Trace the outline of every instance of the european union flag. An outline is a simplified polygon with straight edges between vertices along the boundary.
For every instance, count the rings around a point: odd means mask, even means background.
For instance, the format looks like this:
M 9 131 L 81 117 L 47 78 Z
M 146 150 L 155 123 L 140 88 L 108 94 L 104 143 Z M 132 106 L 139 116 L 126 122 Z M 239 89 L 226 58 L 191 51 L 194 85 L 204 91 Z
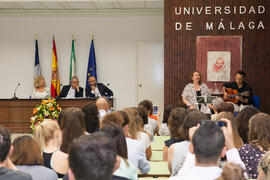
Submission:
M 86 89 L 89 88 L 87 87 L 91 85 L 88 82 L 89 77 L 94 76 L 96 79 L 97 81 L 97 76 L 96 61 L 95 52 L 94 45 L 94 41 L 92 38 L 91 45 L 89 54 L 89 58 L 87 72 L 86 85 Z

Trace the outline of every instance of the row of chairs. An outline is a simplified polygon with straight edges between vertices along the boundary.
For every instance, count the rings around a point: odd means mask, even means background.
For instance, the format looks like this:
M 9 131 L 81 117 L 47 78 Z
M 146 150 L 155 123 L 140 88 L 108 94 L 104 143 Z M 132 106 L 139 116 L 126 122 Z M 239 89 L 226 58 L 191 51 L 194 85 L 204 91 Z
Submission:
M 170 175 L 170 173 L 168 169 L 168 163 L 165 161 L 163 161 L 163 155 L 164 141 L 169 139 L 171 137 L 167 136 L 154 136 L 154 140 L 151 144 L 152 154 L 152 156 L 150 160 L 150 164 L 151 168 L 149 172 L 145 175 L 141 175 L 139 172 L 139 179 L 142 180 L 161 179 L 168 179 L 168 178 Z

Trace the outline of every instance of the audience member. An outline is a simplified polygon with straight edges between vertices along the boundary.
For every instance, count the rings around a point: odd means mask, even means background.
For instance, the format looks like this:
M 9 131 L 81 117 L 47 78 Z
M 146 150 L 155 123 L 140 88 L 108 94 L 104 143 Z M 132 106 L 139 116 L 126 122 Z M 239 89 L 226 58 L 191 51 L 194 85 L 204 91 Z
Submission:
M 151 132 L 151 128 L 148 123 L 148 114 L 146 110 L 144 108 L 140 107 L 138 108 L 137 109 L 138 114 L 141 118 L 143 123 L 142 129 L 149 135 L 151 141 L 155 140 L 154 139 L 154 136 Z
M 218 97 L 214 99 L 213 98 L 212 104 L 209 104 L 209 106 L 211 110 L 212 115 L 211 116 L 211 120 L 216 120 L 216 117 L 218 113 L 217 110 L 218 106 L 223 103 L 223 99 L 219 97 Z
M 32 176 L 33 180 L 58 180 L 57 173 L 52 170 L 48 168 L 43 166 L 43 160 L 41 150 L 38 143 L 30 136 L 26 135 L 18 137 L 14 140 L 12 144 L 13 146 L 13 150 L 11 156 L 11 160 L 16 166 L 20 171 L 30 174 Z
M 158 125 L 159 125 L 157 120 L 156 120 L 152 118 L 151 117 L 151 116 L 153 112 L 153 105 L 151 101 L 149 100 L 144 100 L 140 102 L 138 106 L 138 107 L 142 107 L 143 108 L 147 111 L 148 115 L 148 124 L 150 127 L 151 128 L 147 128 L 146 127 L 147 131 L 152 131 L 148 133 L 151 133 L 153 136 L 156 132 L 157 135 L 159 130 L 158 127 L 159 129 Z
M 203 113 L 197 110 L 189 113 L 185 118 L 183 122 L 183 124 L 181 128 L 181 132 L 180 133 L 182 134 L 183 140 L 182 142 L 175 143 L 170 146 L 168 150 L 168 166 L 169 170 L 172 175 L 173 176 L 177 175 L 178 171 L 183 167 L 183 164 L 188 153 L 189 149 L 190 142 L 191 140 L 189 138 L 189 129 L 198 125 L 202 119 L 206 119 L 209 117 Z
M 99 119 L 102 120 L 102 119 L 107 113 L 109 109 L 109 105 L 107 99 L 105 97 L 101 97 L 97 99 L 96 102 L 97 109 L 99 113 Z
M 249 144 L 245 144 L 244 146 L 239 149 L 239 153 L 242 160 L 245 164 L 248 173 L 251 178 L 256 179 L 258 175 L 257 168 L 259 162 L 261 158 L 261 157 L 265 152 L 270 150 L 270 115 L 263 113 L 258 113 L 250 118 L 249 123 L 249 129 L 248 138 Z
M 188 153 L 182 169 L 179 171 L 177 176 L 170 178 L 171 180 L 178 179 L 193 180 L 197 179 L 204 180 L 214 180 L 221 176 L 222 170 L 219 166 L 220 158 L 226 155 L 228 162 L 233 162 L 240 165 L 244 168 L 245 166 L 241 160 L 238 152 L 234 145 L 231 125 L 230 121 L 226 119 L 221 119 L 227 123 L 227 127 L 225 126 L 221 128 L 216 125 L 213 121 L 205 121 L 205 123 L 199 126 L 191 128 L 189 135 L 192 140 L 191 144 L 189 149 L 191 153 Z M 225 150 L 228 149 L 228 151 Z
M 41 99 L 45 98 L 50 95 L 50 89 L 47 87 L 46 86 L 45 80 L 43 76 L 37 76 L 34 80 L 34 87 L 31 97 L 33 99 Z
M 93 133 L 99 131 L 99 119 L 98 115 L 99 113 L 97 109 L 97 105 L 95 103 L 91 103 L 87 105 L 82 108 L 82 110 L 84 114 L 84 120 L 85 128 L 87 133 Z
M 61 147 L 60 148 L 62 152 L 68 153 L 69 147 L 74 139 L 78 138 L 79 137 L 83 134 L 85 133 L 84 115 L 81 109 L 73 107 L 74 108 L 70 108 L 66 109 L 61 122 L 60 127 L 63 135 Z
M 0 179 L 7 180 L 5 179 L 12 180 L 30 180 L 32 179 L 30 175 L 22 172 L 11 169 L 11 167 L 15 167 L 13 163 L 11 162 L 10 157 L 12 150 L 10 135 L 10 133 L 8 129 L 0 125 Z
M 42 149 L 42 153 L 44 164 L 44 166 L 49 168 L 55 171 L 60 179 L 62 177 L 68 172 L 68 155 L 60 150 L 60 148 L 62 141 L 62 135 L 61 131 L 57 122 L 52 120 L 46 119 L 48 120 L 45 120 L 41 123 L 36 126 L 33 132 L 35 138 L 39 144 L 41 149 Z
M 218 114 L 216 119 L 218 120 L 222 120 L 220 119 L 225 118 L 231 121 L 231 122 L 233 133 L 234 140 L 235 146 L 237 149 L 243 146 L 244 145 L 242 140 L 238 133 L 235 120 L 234 117 L 234 115 L 230 112 L 222 112 L 218 113 Z
M 126 139 L 127 146 L 128 152 L 128 160 L 130 160 L 133 164 L 133 165 L 139 169 L 142 174 L 146 174 L 150 169 L 150 165 L 146 158 L 146 156 L 143 145 L 137 140 L 131 139 L 129 134 L 128 132 L 129 116 L 123 111 L 117 111 L 115 112 L 109 113 L 105 115 L 102 121 L 101 126 L 101 127 L 107 124 L 112 123 L 113 123 L 123 128 L 123 131 L 125 135 Z
M 173 107 L 173 105 L 169 105 L 165 107 L 163 115 L 163 120 L 161 125 L 160 123 L 159 130 L 159 135 L 162 136 L 170 136 L 170 134 L 168 126 L 168 121 L 170 113 Z
M 63 87 L 60 93 L 59 97 L 66 98 L 74 98 L 83 97 L 83 88 L 79 86 L 79 80 L 77 76 L 73 76 L 70 81 L 70 85 L 63 86 Z
M 111 123 L 103 126 L 100 131 L 103 132 L 113 139 L 111 140 L 113 148 L 112 150 L 119 156 L 120 156 L 121 161 L 120 166 L 114 173 L 114 175 L 127 178 L 131 180 L 134 180 L 138 179 L 137 174 L 137 167 L 134 166 L 128 159 L 127 146 L 124 134 L 122 128 L 117 125 Z
M 135 140 L 137 140 L 143 144 L 144 150 L 145 151 L 147 160 L 151 160 L 150 159 L 152 155 L 151 144 L 150 138 L 150 134 L 146 133 L 143 128 L 143 124 L 142 120 L 139 116 L 137 109 L 132 107 L 133 108 L 125 108 L 123 111 L 127 113 L 129 118 L 129 133 L 131 138 Z
M 262 157 L 258 167 L 258 180 L 269 180 L 270 178 L 270 151 L 269 151 L 265 153 Z
M 247 179 L 244 174 L 245 174 L 245 171 L 244 170 L 240 165 L 232 163 L 226 163 L 226 164 L 223 168 L 223 170 L 220 177 L 216 180 L 247 180 Z
M 165 141 L 165 143 L 163 153 L 163 160 L 166 161 L 168 160 L 168 149 L 172 144 L 183 141 L 184 140 L 182 136 L 181 135 L 181 127 L 183 123 L 185 118 L 188 114 L 187 110 L 183 108 L 176 108 L 172 109 L 169 117 L 168 122 L 170 133 L 170 139 Z
M 249 129 L 248 127 L 249 123 L 249 119 L 254 115 L 260 112 L 257 108 L 250 106 L 248 106 L 241 110 L 237 115 L 235 119 L 238 132 L 243 141 L 244 144 L 248 143 L 248 133 Z
M 73 142 L 70 148 L 69 155 L 69 163 L 70 169 L 68 175 L 70 180 L 84 180 L 88 179 L 95 180 L 118 180 L 122 179 L 128 180 L 125 178 L 116 176 L 112 176 L 113 172 L 119 168 L 120 160 L 112 149 L 113 149 L 111 139 L 102 133 L 94 133 L 89 135 L 84 135 L 77 139 Z
M 224 103 L 219 104 L 217 107 L 217 113 L 224 112 L 232 112 L 230 113 L 234 114 L 234 107 L 232 103 L 222 102 Z

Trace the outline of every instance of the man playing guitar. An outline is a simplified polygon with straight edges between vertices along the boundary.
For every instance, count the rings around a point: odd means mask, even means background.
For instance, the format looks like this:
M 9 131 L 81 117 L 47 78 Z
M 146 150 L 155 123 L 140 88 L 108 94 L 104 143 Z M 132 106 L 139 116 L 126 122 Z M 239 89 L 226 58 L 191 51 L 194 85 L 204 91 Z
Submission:
M 224 83 L 223 86 L 224 100 L 227 101 L 233 102 L 235 110 L 235 112 L 239 112 L 241 110 L 246 106 L 253 104 L 252 94 L 252 90 L 250 86 L 244 81 L 245 76 L 245 72 L 240 70 L 239 72 L 238 70 L 235 76 L 235 81 L 227 83 Z

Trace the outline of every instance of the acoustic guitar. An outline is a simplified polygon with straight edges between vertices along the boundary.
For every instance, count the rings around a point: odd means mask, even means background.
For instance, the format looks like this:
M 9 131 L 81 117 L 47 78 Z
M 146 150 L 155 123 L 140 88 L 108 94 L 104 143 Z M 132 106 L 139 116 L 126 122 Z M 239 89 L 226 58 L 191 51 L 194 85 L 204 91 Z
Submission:
M 240 94 L 237 90 L 229 88 L 225 88 L 225 92 L 228 93 L 229 97 L 228 95 L 228 98 L 225 98 L 225 96 L 223 97 L 224 101 L 231 102 L 235 104 L 236 104 L 240 101 L 239 100 L 235 98 L 238 96 L 243 96 L 241 97 L 246 96 L 250 96 L 251 92 L 250 94 L 250 91 L 246 91 L 241 93 Z

